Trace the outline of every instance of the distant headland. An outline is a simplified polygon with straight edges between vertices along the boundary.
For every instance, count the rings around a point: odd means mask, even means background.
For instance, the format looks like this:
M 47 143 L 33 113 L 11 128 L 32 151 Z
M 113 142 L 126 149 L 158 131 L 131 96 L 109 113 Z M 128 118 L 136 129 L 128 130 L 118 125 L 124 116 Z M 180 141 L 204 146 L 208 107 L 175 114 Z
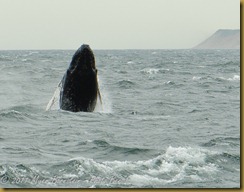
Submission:
M 204 41 L 197 45 L 198 46 L 193 47 L 193 49 L 240 49 L 240 30 L 238 29 L 219 29 L 211 36 Z

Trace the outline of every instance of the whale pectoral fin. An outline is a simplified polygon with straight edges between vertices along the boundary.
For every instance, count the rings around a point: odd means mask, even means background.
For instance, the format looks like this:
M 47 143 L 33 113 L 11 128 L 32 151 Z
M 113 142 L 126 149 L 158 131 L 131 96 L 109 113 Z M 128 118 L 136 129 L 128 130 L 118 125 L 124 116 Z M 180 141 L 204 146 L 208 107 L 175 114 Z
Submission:
M 58 100 L 60 96 L 60 92 L 62 88 L 62 80 L 61 80 L 58 85 L 51 99 L 47 105 L 46 107 L 46 111 L 47 111 L 51 110 L 55 103 L 59 101 Z
M 102 100 L 100 92 L 99 85 L 97 81 L 97 85 L 98 86 L 97 91 L 99 98 L 101 106 L 102 104 Z M 99 70 L 95 69 L 96 75 L 96 77 L 98 73 L 98 71 Z M 98 82 L 98 77 L 97 78 L 97 79 Z
M 99 98 L 99 99 L 102 106 L 102 100 L 99 88 L 98 87 L 98 92 L 97 90 Z

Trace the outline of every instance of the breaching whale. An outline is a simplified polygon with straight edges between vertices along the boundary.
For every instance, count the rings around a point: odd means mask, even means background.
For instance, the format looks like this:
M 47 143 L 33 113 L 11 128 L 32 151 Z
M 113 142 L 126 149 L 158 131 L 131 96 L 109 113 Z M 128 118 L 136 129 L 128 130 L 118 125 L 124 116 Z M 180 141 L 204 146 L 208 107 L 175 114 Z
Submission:
M 89 45 L 84 44 L 76 51 L 68 68 L 63 77 L 59 83 L 54 93 L 54 94 L 49 102 L 46 107 L 46 111 L 50 110 L 55 107 L 57 102 L 59 101 L 59 108 L 70 111 L 75 112 L 83 111 L 90 112 L 94 111 L 97 103 L 97 98 L 98 96 L 102 107 L 102 102 L 101 95 L 99 89 L 97 71 L 95 64 L 95 58 L 93 53 Z
M 95 58 L 93 52 L 89 46 L 90 45 L 83 44 L 75 53 L 69 66 L 61 81 L 61 85 L 60 96 L 59 104 L 61 109 L 74 112 L 78 112 L 82 111 L 86 112 L 90 112 L 94 111 L 97 101 L 97 97 L 99 97 L 101 103 L 102 102 L 100 93 L 99 88 L 97 76 L 97 70 L 95 64 Z

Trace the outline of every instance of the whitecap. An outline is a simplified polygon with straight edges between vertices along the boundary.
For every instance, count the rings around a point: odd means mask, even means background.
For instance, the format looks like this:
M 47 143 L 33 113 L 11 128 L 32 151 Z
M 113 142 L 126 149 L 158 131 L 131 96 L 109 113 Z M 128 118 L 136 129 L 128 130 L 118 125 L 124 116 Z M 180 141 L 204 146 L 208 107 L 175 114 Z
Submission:
M 161 185 L 167 183 L 167 181 L 163 179 L 156 178 L 148 175 L 144 175 L 134 174 L 128 177 L 128 181 L 139 187 L 147 186 L 150 185 L 154 186 L 155 185 Z
M 164 82 L 164 84 L 168 85 L 172 85 L 176 84 L 172 81 L 166 81 L 168 82 Z
M 191 175 L 189 177 L 193 180 L 200 181 L 204 180 L 197 175 Z
M 170 71 L 170 69 L 158 68 L 145 68 L 143 69 L 139 72 L 143 72 L 142 73 L 151 75 L 161 73 L 166 73 Z
M 211 163 L 206 160 L 208 156 L 219 154 L 218 152 L 211 151 L 197 147 L 175 147 L 169 146 L 164 153 L 161 154 L 154 158 L 148 160 L 130 161 L 107 161 L 99 162 L 95 160 L 83 157 L 72 159 L 77 161 L 78 165 L 78 171 L 80 176 L 91 171 L 92 170 L 96 170 L 96 177 L 106 177 L 109 179 L 114 178 L 120 181 L 119 183 L 127 185 L 133 185 L 142 187 L 147 186 L 159 186 L 165 183 L 170 183 L 190 178 L 194 180 L 200 181 L 204 179 L 212 179 L 212 176 L 216 174 L 220 170 L 216 164 Z
M 177 147 L 177 148 L 169 146 L 165 154 L 166 159 L 170 161 L 185 162 L 193 164 L 203 164 L 205 160 L 206 156 L 206 151 L 203 151 L 205 150 L 199 148 L 183 147 Z
M 226 80 L 233 81 L 240 81 L 240 76 L 238 75 L 234 75 L 233 78 L 229 78 Z
M 192 80 L 198 80 L 202 79 L 202 77 L 194 76 L 193 76 Z
M 142 72 L 149 74 L 157 74 L 159 71 L 159 69 L 151 68 L 150 69 L 146 69 Z
M 220 80 L 224 80 L 227 81 L 225 80 L 230 81 L 240 81 L 240 75 L 235 75 L 231 78 L 219 77 L 215 79 Z

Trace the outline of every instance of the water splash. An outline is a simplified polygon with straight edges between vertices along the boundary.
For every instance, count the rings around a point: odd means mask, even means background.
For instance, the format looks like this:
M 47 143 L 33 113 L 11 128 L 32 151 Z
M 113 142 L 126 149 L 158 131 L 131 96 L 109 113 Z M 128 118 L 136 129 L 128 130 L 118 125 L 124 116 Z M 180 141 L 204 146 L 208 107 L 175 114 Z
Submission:
M 103 85 L 103 84 L 98 77 L 98 81 L 100 86 L 101 102 L 99 98 L 100 97 L 98 97 L 96 106 L 94 112 L 109 113 L 113 112 L 112 111 L 111 105 L 111 101 L 109 97 L 108 93 Z M 60 97 L 60 93 L 62 89 L 62 81 L 60 81 L 52 97 L 48 103 L 46 107 L 46 111 L 53 110 L 58 110 L 60 109 L 59 102 Z
M 103 83 L 103 79 L 102 81 L 101 78 L 98 77 L 98 82 L 100 90 L 100 94 L 101 94 L 102 101 L 100 103 L 99 99 L 98 99 L 94 112 L 107 113 L 112 113 L 111 100 L 109 96 L 109 94 L 105 87 Z

